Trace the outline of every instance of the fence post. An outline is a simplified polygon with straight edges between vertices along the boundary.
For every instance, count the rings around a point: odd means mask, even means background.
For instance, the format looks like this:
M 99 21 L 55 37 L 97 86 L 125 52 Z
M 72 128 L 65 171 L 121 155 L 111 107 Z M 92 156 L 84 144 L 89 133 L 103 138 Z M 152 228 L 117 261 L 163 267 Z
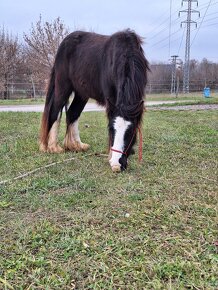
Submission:
M 176 89 L 176 99 L 178 97 L 179 89 L 180 81 L 179 76 L 177 76 Z
M 33 98 L 35 99 L 36 96 L 35 91 L 35 87 L 32 75 L 31 76 L 32 87 L 33 93 Z

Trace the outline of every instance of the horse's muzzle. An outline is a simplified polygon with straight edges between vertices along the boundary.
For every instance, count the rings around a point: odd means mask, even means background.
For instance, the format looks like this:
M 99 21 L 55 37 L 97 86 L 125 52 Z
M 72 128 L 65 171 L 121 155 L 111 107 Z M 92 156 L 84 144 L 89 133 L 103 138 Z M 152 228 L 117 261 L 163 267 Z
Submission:
M 121 166 L 119 165 L 115 165 L 111 167 L 113 172 L 117 173 L 120 172 L 121 172 Z
M 127 163 L 127 159 L 126 155 L 123 154 L 121 158 L 119 160 L 119 164 L 111 165 L 112 171 L 115 172 L 120 172 L 126 170 L 128 162 Z

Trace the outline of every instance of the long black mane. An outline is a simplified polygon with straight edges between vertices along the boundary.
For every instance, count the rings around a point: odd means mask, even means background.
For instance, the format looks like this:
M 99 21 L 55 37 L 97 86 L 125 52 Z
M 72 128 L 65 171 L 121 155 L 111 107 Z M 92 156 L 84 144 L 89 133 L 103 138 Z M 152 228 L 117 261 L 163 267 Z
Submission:
M 139 116 L 143 110 L 144 102 L 145 86 L 147 82 L 147 77 L 148 63 L 144 56 L 143 51 L 141 46 L 142 42 L 141 38 L 136 34 L 129 30 L 116 33 L 108 39 L 105 45 L 105 62 L 106 72 L 103 77 L 105 81 L 113 87 L 111 95 L 106 98 L 109 104 L 108 112 L 114 108 L 117 108 L 118 112 L 117 113 L 126 118 L 134 118 Z

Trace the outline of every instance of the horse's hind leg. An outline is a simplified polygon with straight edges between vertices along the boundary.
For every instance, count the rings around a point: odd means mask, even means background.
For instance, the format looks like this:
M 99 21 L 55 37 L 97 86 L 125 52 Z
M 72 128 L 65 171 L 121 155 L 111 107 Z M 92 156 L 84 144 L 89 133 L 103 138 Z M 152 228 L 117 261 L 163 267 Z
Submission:
M 60 153 L 64 151 L 64 150 L 58 143 L 58 134 L 59 128 L 62 112 L 62 110 L 72 92 L 72 87 L 70 83 L 64 80 L 62 86 L 59 80 L 59 83 L 56 83 L 55 96 L 55 97 L 51 106 L 49 117 L 49 124 L 50 130 L 49 128 L 47 147 L 47 152 L 52 153 Z
M 53 120 L 51 121 L 52 125 L 50 130 L 49 132 L 48 139 L 47 152 L 52 153 L 60 153 L 64 151 L 62 147 L 59 145 L 57 140 L 59 128 L 62 112 L 62 106 L 57 106 L 53 112 L 52 112 L 51 116 Z
M 81 141 L 78 128 L 78 120 L 80 116 L 80 115 L 84 108 L 87 102 L 87 100 L 82 99 L 76 92 L 73 100 L 69 108 L 66 113 L 67 129 L 64 144 L 65 149 L 67 150 L 74 151 L 87 151 L 89 147 L 89 145 L 81 142 Z
M 54 97 L 53 96 L 51 102 L 46 102 L 44 111 L 42 119 L 41 128 L 40 147 L 40 151 L 43 152 L 55 153 L 59 153 L 63 151 L 63 149 L 58 145 L 57 140 L 58 131 L 61 117 L 63 105 L 62 102 L 61 102 Z

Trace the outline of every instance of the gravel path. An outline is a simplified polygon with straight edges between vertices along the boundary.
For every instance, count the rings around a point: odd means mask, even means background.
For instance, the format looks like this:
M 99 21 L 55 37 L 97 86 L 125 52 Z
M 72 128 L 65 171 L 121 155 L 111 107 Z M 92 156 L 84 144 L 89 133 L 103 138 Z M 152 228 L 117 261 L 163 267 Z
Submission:
M 0 108 L 0 112 L 43 112 L 44 108 L 44 104 L 37 104 L 35 105 L 1 105 Z M 102 107 L 101 107 L 94 103 L 88 103 L 85 107 L 84 111 L 86 112 L 95 111 L 103 111 L 106 110 Z
M 151 107 L 150 107 L 147 109 L 148 111 L 153 110 L 157 111 L 164 110 L 181 111 L 190 111 L 207 110 L 218 110 L 218 104 L 201 104 L 197 105 L 192 105 L 170 106 Z

